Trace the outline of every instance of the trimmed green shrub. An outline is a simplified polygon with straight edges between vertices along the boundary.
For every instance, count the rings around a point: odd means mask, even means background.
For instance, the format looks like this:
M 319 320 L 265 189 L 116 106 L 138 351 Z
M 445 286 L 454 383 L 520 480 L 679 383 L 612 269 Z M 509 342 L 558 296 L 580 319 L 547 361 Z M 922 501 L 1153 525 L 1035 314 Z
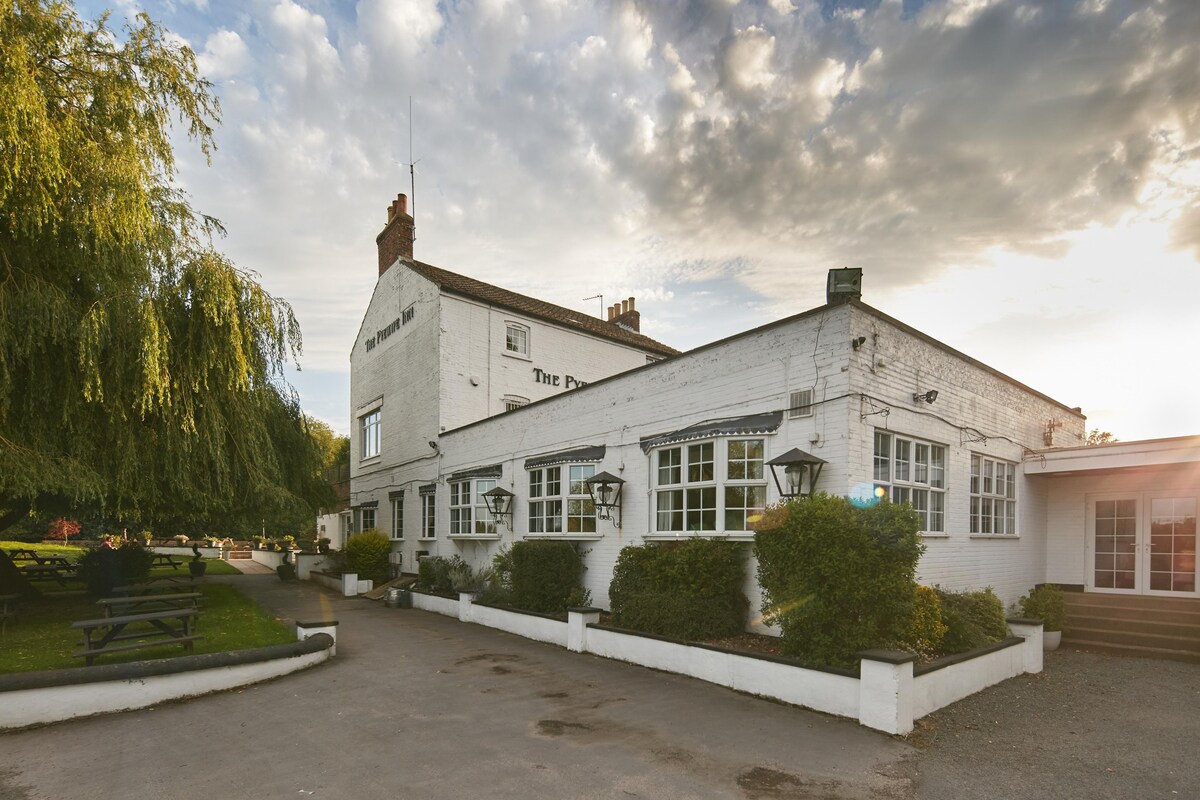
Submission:
M 148 577 L 153 561 L 153 554 L 134 539 L 122 542 L 118 548 L 103 547 L 88 551 L 78 561 L 78 576 L 86 585 L 88 594 L 93 597 L 106 597 L 111 595 L 114 587 L 128 584 L 133 580 Z
M 770 508 L 755 537 L 759 584 L 763 588 L 765 616 L 781 625 L 783 635 L 781 652 L 811 665 L 855 666 L 857 651 L 896 645 L 911 636 L 916 598 L 914 573 L 923 547 L 918 535 L 919 517 L 910 505 L 884 502 L 863 508 L 846 499 L 823 493 Z
M 513 607 L 525 610 L 546 613 L 561 613 L 569 607 L 573 597 L 580 598 L 572 592 L 580 588 L 583 569 L 582 560 L 570 542 L 542 541 L 522 541 L 514 544 L 511 551 L 512 559 L 511 586 Z
M 344 550 L 344 572 L 357 573 L 360 579 L 369 579 L 379 584 L 388 581 L 389 565 L 389 555 L 391 551 L 391 543 L 386 534 L 374 529 L 369 529 L 351 536 L 346 543 Z
M 424 590 L 442 594 L 449 594 L 454 592 L 451 577 L 452 562 L 439 556 L 422 558 L 419 562 L 417 586 Z
M 1008 631 L 1003 604 L 989 587 L 980 591 L 955 592 L 938 589 L 937 593 L 941 602 L 942 618 L 947 627 L 942 646 L 943 652 L 949 654 L 962 652 L 996 643 L 1007 637 Z
M 1042 620 L 1046 632 L 1062 631 L 1065 624 L 1065 602 L 1062 591 L 1059 587 L 1053 584 L 1044 584 L 1033 589 L 1019 600 L 1022 616 L 1029 618 Z
M 915 595 L 911 623 L 902 640 L 897 645 L 902 649 L 910 650 L 927 659 L 940 653 L 947 628 L 942 618 L 941 603 L 936 590 L 930 587 L 918 585 L 915 589 Z
M 627 546 L 619 553 L 609 591 L 614 625 L 690 641 L 700 641 L 738 634 L 744 632 L 749 604 L 742 590 L 745 578 L 744 549 L 730 542 L 703 538 L 694 538 L 679 542 Z

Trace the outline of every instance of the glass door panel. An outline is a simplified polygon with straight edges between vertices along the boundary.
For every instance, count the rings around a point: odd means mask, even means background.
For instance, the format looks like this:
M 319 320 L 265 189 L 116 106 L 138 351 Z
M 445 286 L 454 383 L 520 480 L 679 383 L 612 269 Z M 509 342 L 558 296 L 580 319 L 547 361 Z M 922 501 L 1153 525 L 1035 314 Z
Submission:
M 1095 501 L 1094 524 L 1094 563 L 1093 584 L 1096 589 L 1137 590 L 1137 549 L 1138 541 L 1137 518 L 1137 501 L 1134 497 Z
M 1161 497 L 1150 499 L 1150 530 L 1148 576 L 1148 589 L 1153 592 L 1196 593 L 1196 553 L 1197 547 L 1196 524 L 1196 497 Z

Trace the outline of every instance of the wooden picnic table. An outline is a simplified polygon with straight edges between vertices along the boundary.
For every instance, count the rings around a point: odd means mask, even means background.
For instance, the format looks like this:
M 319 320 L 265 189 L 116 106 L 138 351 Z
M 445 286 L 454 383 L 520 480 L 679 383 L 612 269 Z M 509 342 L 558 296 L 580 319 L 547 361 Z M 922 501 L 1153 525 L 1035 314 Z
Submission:
M 69 566 L 70 562 L 66 557 L 58 554 L 44 555 L 39 555 L 35 550 L 29 549 L 14 549 L 9 551 L 9 558 L 14 561 L 32 561 L 39 565 L 54 564 L 65 566 Z
M 186 608 L 79 621 L 72 623 L 72 628 L 82 630 L 84 638 L 82 651 L 74 653 L 72 657 L 83 657 L 87 666 L 93 665 L 96 658 L 103 653 L 119 652 L 165 644 L 180 643 L 189 654 L 195 641 L 204 637 L 193 633 L 192 625 L 200 612 L 193 608 Z M 153 629 L 124 632 L 127 626 L 148 623 Z M 156 637 L 167 637 L 168 641 L 161 641 Z M 132 642 L 127 644 L 113 644 L 117 642 Z
M 186 576 L 180 575 L 168 575 L 135 579 L 131 579 L 127 585 L 114 587 L 111 591 L 115 595 L 131 596 L 136 595 L 158 593 L 170 593 L 182 591 L 195 591 L 198 587 L 198 582 L 190 574 Z
M 37 564 L 27 565 L 20 568 L 22 573 L 31 580 L 54 580 L 61 586 L 66 586 L 67 579 L 76 577 L 77 567 L 69 563 L 63 564 L 52 563 L 54 564 Z
M 174 555 L 163 553 L 153 553 L 152 567 L 161 566 L 170 566 L 177 571 L 183 562 L 176 559 Z
M 197 610 L 204 595 L 198 592 L 186 592 L 169 594 L 151 594 L 132 597 L 111 597 L 98 600 L 97 604 L 103 608 L 106 616 L 122 616 L 131 613 L 146 613 L 152 611 L 193 608 Z

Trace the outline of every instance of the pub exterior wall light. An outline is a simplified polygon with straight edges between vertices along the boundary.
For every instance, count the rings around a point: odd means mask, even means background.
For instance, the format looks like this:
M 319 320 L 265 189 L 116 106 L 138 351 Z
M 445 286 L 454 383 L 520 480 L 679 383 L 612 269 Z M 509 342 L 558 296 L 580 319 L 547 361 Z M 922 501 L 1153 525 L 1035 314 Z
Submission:
M 598 519 L 610 520 L 618 529 L 621 525 L 620 507 L 622 489 L 625 481 L 619 477 L 607 472 L 601 472 L 585 480 L 584 484 L 594 505 Z
M 512 526 L 512 501 L 515 495 L 502 487 L 497 486 L 483 493 L 484 502 L 497 524 L 503 524 L 511 530 Z
M 822 468 L 827 461 L 794 447 L 793 449 L 767 462 L 771 469 L 772 474 L 781 498 L 790 498 L 809 497 L 813 495 Z

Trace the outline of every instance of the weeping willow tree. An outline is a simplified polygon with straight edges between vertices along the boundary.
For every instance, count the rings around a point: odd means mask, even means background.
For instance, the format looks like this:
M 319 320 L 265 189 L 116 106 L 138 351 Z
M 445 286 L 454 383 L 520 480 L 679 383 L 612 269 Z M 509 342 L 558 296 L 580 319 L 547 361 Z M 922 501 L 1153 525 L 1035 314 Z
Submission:
M 117 517 L 270 515 L 320 503 L 319 454 L 281 369 L 300 348 L 300 333 L 291 309 L 213 248 L 220 223 L 193 210 L 178 184 L 170 134 L 177 124 L 208 158 L 220 109 L 209 85 L 198 73 L 194 54 L 143 14 L 117 36 L 105 18 L 83 22 L 69 3 L 46 0 L 0 0 L 0 530 L 33 510 L 92 507 Z

